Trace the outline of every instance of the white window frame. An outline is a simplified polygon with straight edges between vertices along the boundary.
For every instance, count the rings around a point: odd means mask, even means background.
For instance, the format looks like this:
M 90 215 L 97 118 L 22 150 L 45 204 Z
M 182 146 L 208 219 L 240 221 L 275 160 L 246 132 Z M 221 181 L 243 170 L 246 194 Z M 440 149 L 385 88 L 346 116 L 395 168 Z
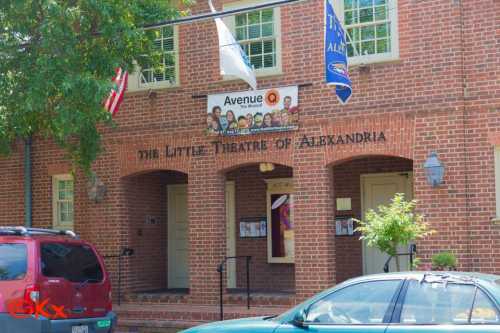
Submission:
M 283 74 L 282 69 L 281 37 L 281 12 L 280 7 L 275 7 L 273 10 L 273 20 L 276 43 L 276 66 L 269 68 L 254 69 L 256 77 L 263 77 Z M 222 5 L 224 10 L 237 9 L 257 5 L 268 2 L 267 0 L 243 0 Z M 223 18 L 224 22 L 235 38 L 236 38 L 235 23 L 235 15 L 234 15 Z M 236 80 L 234 76 L 227 75 L 223 76 L 223 80 Z
M 494 159 L 495 181 L 495 188 L 496 210 L 495 217 L 493 221 L 493 222 L 498 223 L 500 223 L 500 146 L 495 146 L 494 149 Z
M 348 57 L 348 65 L 361 65 L 374 63 L 394 61 L 399 60 L 399 42 L 398 19 L 398 0 L 388 0 L 388 14 L 391 22 L 390 26 L 391 36 L 391 52 L 383 54 L 362 55 L 358 56 Z M 334 10 L 343 26 L 346 30 L 344 19 L 344 0 L 334 0 Z
M 53 221 L 53 228 L 57 229 L 74 230 L 74 189 L 74 180 L 71 174 L 61 174 L 57 175 L 52 175 L 52 199 Z M 69 180 L 73 181 L 73 221 L 70 223 L 61 223 L 59 220 L 58 202 L 59 202 L 58 196 L 59 194 L 58 181 L 67 181 Z
M 128 86 L 127 90 L 131 92 L 136 91 L 143 91 L 153 89 L 157 89 L 174 88 L 180 86 L 180 82 L 179 49 L 179 30 L 178 26 L 174 26 L 173 28 L 175 66 L 175 82 L 173 83 L 166 81 L 155 82 L 145 83 L 141 83 L 141 68 L 137 65 L 133 73 L 130 73 L 128 82 Z

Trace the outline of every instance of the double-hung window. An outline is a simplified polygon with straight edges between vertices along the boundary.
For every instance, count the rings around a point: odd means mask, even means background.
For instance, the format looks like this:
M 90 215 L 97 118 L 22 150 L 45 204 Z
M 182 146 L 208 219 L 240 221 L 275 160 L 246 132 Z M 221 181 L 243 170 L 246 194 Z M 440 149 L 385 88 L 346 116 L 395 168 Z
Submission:
M 53 227 L 56 229 L 60 229 L 73 230 L 74 226 L 74 184 L 72 176 L 68 174 L 61 175 L 56 175 L 52 177 L 53 187 L 52 185 L 53 190 L 52 194 L 53 200 Z
M 347 34 L 346 38 L 349 61 L 350 64 L 359 64 L 395 60 L 399 58 L 399 52 L 397 12 L 397 0 L 336 0 L 335 5 L 336 12 L 339 13 L 339 18 L 343 23 Z
M 153 31 L 155 35 L 154 42 L 154 50 L 160 55 L 154 58 L 149 55 L 144 55 L 145 59 L 141 59 L 141 62 L 146 64 L 130 77 L 134 78 L 129 80 L 129 90 L 135 90 L 161 88 L 177 86 L 179 85 L 178 31 L 177 27 L 171 26 L 167 26 Z
M 225 21 L 228 26 L 246 54 L 251 64 L 255 69 L 257 76 L 270 75 L 282 73 L 281 72 L 280 8 L 271 8 L 240 14 L 226 18 Z M 225 5 L 224 9 L 232 9 L 253 4 L 257 4 L 261 2 L 250 3 L 246 2 L 244 3 L 236 3 Z

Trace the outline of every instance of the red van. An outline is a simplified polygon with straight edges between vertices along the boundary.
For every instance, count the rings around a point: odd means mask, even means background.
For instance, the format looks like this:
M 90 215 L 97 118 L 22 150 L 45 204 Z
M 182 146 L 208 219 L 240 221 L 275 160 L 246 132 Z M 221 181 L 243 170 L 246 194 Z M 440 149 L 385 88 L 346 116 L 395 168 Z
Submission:
M 111 285 L 102 258 L 91 244 L 81 240 L 71 231 L 65 231 L 18 227 L 0 227 L 0 333 L 56 333 L 60 332 L 71 333 L 112 333 L 116 325 L 116 316 L 112 311 Z

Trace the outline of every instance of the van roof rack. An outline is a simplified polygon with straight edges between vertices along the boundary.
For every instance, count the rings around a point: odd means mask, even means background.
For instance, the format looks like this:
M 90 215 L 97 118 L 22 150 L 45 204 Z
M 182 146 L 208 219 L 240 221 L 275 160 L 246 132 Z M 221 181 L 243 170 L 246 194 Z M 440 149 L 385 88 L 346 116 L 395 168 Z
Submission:
M 68 230 L 42 229 L 43 228 L 28 228 L 21 226 L 2 226 L 0 229 L 0 235 L 16 235 L 21 236 L 44 235 L 55 235 L 68 236 L 72 238 L 78 238 L 76 234 L 72 231 Z

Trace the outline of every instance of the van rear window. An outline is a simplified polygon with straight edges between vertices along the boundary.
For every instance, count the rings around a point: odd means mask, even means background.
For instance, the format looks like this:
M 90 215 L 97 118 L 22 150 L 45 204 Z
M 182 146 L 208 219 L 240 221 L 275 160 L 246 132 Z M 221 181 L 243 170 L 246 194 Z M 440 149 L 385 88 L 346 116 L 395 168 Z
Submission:
M 86 245 L 55 243 L 41 243 L 41 256 L 42 274 L 47 277 L 52 277 L 65 278 L 67 281 L 80 283 L 84 282 L 91 283 L 97 283 L 103 281 L 103 270 L 93 250 Z
M 18 280 L 23 279 L 25 275 L 27 270 L 27 249 L 25 244 L 13 244 L 5 243 L 0 245 L 0 281 L 13 280 Z

